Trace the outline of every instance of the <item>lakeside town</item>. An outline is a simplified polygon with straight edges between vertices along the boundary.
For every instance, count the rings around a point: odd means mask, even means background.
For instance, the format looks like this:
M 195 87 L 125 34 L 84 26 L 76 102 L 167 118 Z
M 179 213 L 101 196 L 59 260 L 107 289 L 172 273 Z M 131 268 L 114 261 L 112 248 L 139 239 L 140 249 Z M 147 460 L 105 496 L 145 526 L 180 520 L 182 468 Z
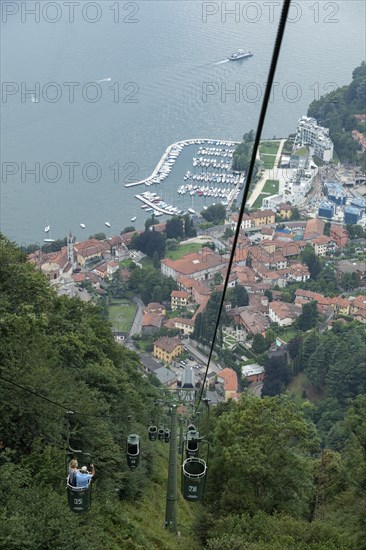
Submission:
M 366 323 L 366 270 L 365 266 L 366 220 L 366 178 L 358 167 L 342 166 L 335 157 L 333 145 L 326 130 L 310 117 L 301 117 L 296 133 L 287 140 L 273 140 L 261 143 L 258 156 L 259 170 L 243 217 L 225 298 L 225 313 L 206 381 L 205 396 L 214 403 L 231 398 L 237 399 L 243 389 L 260 396 L 266 374 L 265 364 L 272 357 L 289 356 L 288 343 L 301 333 L 316 327 L 321 333 L 330 329 L 335 320 Z M 163 223 L 158 223 L 154 216 L 146 221 L 144 231 L 127 226 L 121 233 L 108 238 L 102 233 L 77 243 L 70 231 L 65 246 L 56 251 L 35 250 L 28 257 L 48 278 L 59 294 L 100 303 L 109 319 L 116 340 L 139 353 L 146 374 L 156 377 L 159 383 L 170 388 L 199 388 L 203 381 L 215 317 L 215 304 L 222 291 L 234 235 L 239 220 L 237 200 L 208 206 L 200 213 L 182 213 Z M 314 319 L 309 316 L 309 304 L 316 304 Z

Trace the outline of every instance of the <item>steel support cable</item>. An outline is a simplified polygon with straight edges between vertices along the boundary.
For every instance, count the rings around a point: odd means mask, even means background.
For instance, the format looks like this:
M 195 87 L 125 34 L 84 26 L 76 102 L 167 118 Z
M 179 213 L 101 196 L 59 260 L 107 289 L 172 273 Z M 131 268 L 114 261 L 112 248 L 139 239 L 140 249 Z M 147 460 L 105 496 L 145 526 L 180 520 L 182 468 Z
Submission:
M 15 382 L 0 375 L 0 379 L 15 386 L 16 387 L 31 394 L 48 402 L 69 412 L 70 411 L 70 407 L 66 407 L 66 406 L 56 402 L 47 397 L 46 397 Z
M 68 407 L 53 400 L 45 396 L 11 380 L 0 375 L 0 379 L 14 386 L 19 389 L 20 389 L 37 397 L 58 407 L 63 409 L 69 413 L 80 416 L 89 417 L 103 418 L 108 419 L 121 419 L 126 420 L 127 416 L 115 415 L 101 414 L 85 413 L 79 412 L 75 410 L 71 407 Z
M 255 165 L 256 158 L 261 136 L 265 120 L 268 104 L 270 100 L 275 73 L 280 52 L 290 6 L 292 0 L 284 0 L 275 43 L 274 47 L 268 76 L 263 100 L 256 132 L 249 168 L 246 177 L 246 184 L 244 190 L 242 202 L 240 207 L 237 225 L 233 240 L 232 250 L 230 256 L 223 286 L 223 291 L 215 326 L 213 337 L 211 344 L 204 377 L 197 404 L 195 410 L 197 412 L 202 399 L 209 368 L 216 340 L 216 336 L 218 331 L 221 313 L 223 308 L 225 297 L 236 248 L 240 232 L 240 228 L 244 213 L 246 202 L 248 197 L 249 189 Z

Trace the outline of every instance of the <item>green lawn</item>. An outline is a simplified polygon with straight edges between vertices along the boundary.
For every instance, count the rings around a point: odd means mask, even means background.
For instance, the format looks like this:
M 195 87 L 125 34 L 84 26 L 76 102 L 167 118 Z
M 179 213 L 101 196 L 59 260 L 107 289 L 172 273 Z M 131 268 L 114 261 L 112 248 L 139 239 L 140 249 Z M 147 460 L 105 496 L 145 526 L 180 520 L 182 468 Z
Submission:
M 173 260 L 177 260 L 181 258 L 183 256 L 190 253 L 200 251 L 202 248 L 202 244 L 196 243 L 189 243 L 181 245 L 175 250 L 168 250 L 164 256 Z
M 307 147 L 302 147 L 293 152 L 296 155 L 303 156 L 307 156 L 309 153 Z
M 252 209 L 258 209 L 262 206 L 262 202 L 264 198 L 269 196 L 271 194 L 267 193 L 261 193 L 257 198 L 253 204 L 252 207 Z
M 131 327 L 136 311 L 136 304 L 133 302 L 125 300 L 115 300 L 109 307 L 109 320 L 114 328 L 118 330 L 123 332 L 128 331 Z
M 153 259 L 148 256 L 146 256 L 142 258 L 140 262 L 143 268 L 148 267 L 153 267 Z
M 297 333 L 296 329 L 292 327 L 289 327 L 285 329 L 278 336 L 278 337 L 286 342 L 287 342 L 292 339 L 297 335 Z
M 131 258 L 127 258 L 119 262 L 119 265 L 121 269 L 128 268 L 134 265 L 134 263 Z
M 260 154 L 265 154 L 276 155 L 279 147 L 280 143 L 272 142 L 262 142 L 259 147 Z
M 265 184 L 262 190 L 262 194 L 263 193 L 277 194 L 279 190 L 279 180 L 266 180 Z
M 304 390 L 306 389 L 308 385 L 308 381 L 306 376 L 304 372 L 301 372 L 295 376 L 289 385 L 287 389 L 287 393 L 294 398 L 303 399 L 302 395 Z
M 269 169 L 273 168 L 275 163 L 276 155 L 266 154 L 261 153 L 261 160 L 265 169 Z

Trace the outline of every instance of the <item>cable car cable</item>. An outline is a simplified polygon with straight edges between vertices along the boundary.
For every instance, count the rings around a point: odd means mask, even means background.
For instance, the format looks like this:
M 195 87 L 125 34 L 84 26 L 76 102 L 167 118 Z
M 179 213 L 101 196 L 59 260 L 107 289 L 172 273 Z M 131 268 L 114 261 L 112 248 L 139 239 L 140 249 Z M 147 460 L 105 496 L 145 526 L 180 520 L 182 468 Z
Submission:
M 71 413 L 78 416 L 82 416 L 98 418 L 126 420 L 128 416 L 117 415 L 99 414 L 87 413 L 79 412 L 73 409 L 73 407 L 68 407 L 57 402 L 39 393 L 13 381 L 0 375 L 0 379 L 10 384 L 11 384 L 17 388 L 29 393 L 58 407 L 63 409 L 68 412 L 73 412 Z
M 205 373 L 195 411 L 197 411 L 201 402 L 208 374 L 208 370 L 211 360 L 216 340 L 216 336 L 219 328 L 220 318 L 223 307 L 231 270 L 234 259 L 236 247 L 238 240 L 245 208 L 249 192 L 249 189 L 255 165 L 257 153 L 264 124 L 268 105 L 271 95 L 273 82 L 278 61 L 290 6 L 292 0 L 284 0 L 274 48 L 261 109 L 250 162 L 248 172 L 246 176 L 246 183 L 240 208 L 237 225 L 233 240 L 232 249 L 230 256 L 223 286 L 223 290 L 211 344 Z
M 15 382 L 0 375 L 0 379 L 1 379 L 17 387 L 18 388 L 23 390 L 50 403 L 67 411 L 71 411 L 71 408 L 56 402 L 38 393 Z

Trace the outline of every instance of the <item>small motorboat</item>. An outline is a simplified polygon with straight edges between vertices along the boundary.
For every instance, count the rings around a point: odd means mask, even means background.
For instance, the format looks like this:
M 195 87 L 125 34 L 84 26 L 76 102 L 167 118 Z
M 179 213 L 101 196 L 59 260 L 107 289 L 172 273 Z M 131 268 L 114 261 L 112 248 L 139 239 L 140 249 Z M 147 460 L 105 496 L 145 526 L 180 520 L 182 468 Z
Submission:
M 106 220 L 105 224 L 107 227 L 111 227 L 111 226 L 110 222 L 107 222 Z

